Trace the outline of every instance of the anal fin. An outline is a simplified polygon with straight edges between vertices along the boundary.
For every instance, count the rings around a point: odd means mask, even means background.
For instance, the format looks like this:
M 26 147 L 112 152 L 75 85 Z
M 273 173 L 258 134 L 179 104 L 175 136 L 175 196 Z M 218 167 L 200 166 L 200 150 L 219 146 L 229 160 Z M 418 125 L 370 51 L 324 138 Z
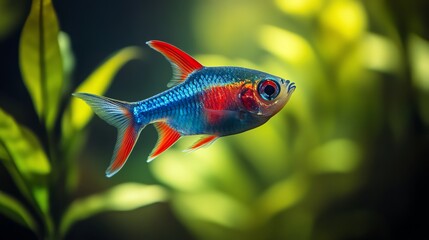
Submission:
M 211 144 L 216 140 L 217 140 L 218 136 L 214 135 L 210 135 L 202 138 L 196 142 L 189 148 L 185 150 L 182 151 L 186 152 L 191 152 L 203 147 L 209 146 Z
M 181 136 L 179 132 L 170 127 L 167 123 L 163 122 L 155 122 L 154 125 L 159 135 L 157 143 L 152 152 L 149 156 L 146 162 L 150 162 L 173 145 Z

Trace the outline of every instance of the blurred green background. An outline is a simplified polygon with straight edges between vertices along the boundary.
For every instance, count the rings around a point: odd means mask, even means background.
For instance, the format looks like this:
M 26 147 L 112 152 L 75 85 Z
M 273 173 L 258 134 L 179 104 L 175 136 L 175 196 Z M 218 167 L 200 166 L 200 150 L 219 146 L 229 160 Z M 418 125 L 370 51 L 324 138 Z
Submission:
M 125 167 L 112 178 L 105 178 L 104 173 L 110 159 L 116 136 L 115 130 L 96 117 L 83 131 L 76 144 L 78 149 L 70 165 L 60 172 L 72 172 L 70 185 L 51 184 L 48 205 L 55 225 L 59 225 L 69 206 L 108 205 L 110 210 L 86 217 L 82 212 L 69 210 L 80 220 L 71 225 L 64 239 L 345 239 L 415 239 L 419 236 L 429 237 L 429 190 L 427 177 L 429 153 L 429 33 L 428 1 L 406 0 L 218 0 L 154 1 L 120 0 L 114 1 L 54 0 L 53 5 L 56 11 L 61 31 L 67 33 L 70 43 L 69 62 L 63 61 L 63 67 L 72 69 L 59 108 L 62 113 L 67 107 L 71 93 L 111 54 L 127 46 L 142 47 L 142 58 L 130 62 L 120 69 L 104 96 L 129 101 L 141 100 L 164 90 L 171 76 L 170 66 L 161 55 L 149 49 L 144 42 L 157 39 L 172 43 L 194 56 L 204 65 L 232 65 L 254 68 L 295 81 L 297 89 L 286 107 L 266 124 L 252 131 L 220 139 L 208 148 L 188 154 L 181 152 L 199 137 L 186 137 L 150 164 L 145 160 L 158 139 L 153 127 L 145 128 Z M 0 42 L 1 56 L 0 107 L 22 125 L 32 130 L 46 151 L 50 146 L 21 76 L 18 53 L 21 32 L 31 7 L 31 0 L 0 0 Z M 19 190 L 13 176 L 6 164 L 0 164 L 0 191 L 12 196 L 29 209 L 31 205 Z M 0 213 L 0 228 L 3 236 L 14 236 L 16 240 L 37 238 L 31 230 Z M 140 192 L 139 187 L 130 183 L 154 185 L 150 192 L 159 197 L 159 203 L 132 205 L 133 193 Z M 36 226 L 47 225 L 41 217 L 35 217 Z M 59 124 L 52 130 L 60 136 L 61 129 Z M 30 215 L 37 215 L 35 210 L 29 210 Z M 111 191 L 116 185 L 125 187 Z M 54 164 L 50 172 L 58 170 Z M 110 193 L 98 196 L 101 191 Z

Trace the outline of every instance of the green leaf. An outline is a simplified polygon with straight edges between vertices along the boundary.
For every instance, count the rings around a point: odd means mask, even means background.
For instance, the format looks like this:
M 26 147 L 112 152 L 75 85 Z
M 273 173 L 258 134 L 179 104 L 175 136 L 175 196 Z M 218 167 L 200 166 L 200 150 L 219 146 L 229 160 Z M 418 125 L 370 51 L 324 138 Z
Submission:
M 261 28 L 259 34 L 259 40 L 263 48 L 274 55 L 287 62 L 293 64 L 297 66 L 304 66 L 310 63 L 315 61 L 315 53 L 310 44 L 306 39 L 299 35 L 293 32 L 289 31 L 273 26 L 268 25 Z M 288 44 L 284 44 L 286 41 Z
M 408 43 L 410 51 L 409 52 L 411 64 L 410 64 L 412 72 L 413 84 L 419 89 L 424 91 L 429 92 L 429 70 L 427 67 L 429 60 L 429 41 L 415 34 L 411 34 Z
M 271 219 L 277 214 L 293 206 L 302 200 L 305 196 L 308 190 L 308 181 L 303 175 L 297 174 L 280 181 L 276 182 L 265 191 L 260 197 L 257 203 L 261 216 L 260 221 L 266 221 Z
M 362 46 L 363 44 L 365 54 L 363 55 L 364 61 L 365 66 L 372 70 L 374 70 L 392 74 L 398 73 L 401 69 L 400 51 L 392 40 L 388 38 L 377 34 L 369 33 L 364 36 L 362 42 Z
M 9 161 L 10 159 L 10 158 L 4 145 L 0 144 L 0 160 Z
M 0 191 L 0 213 L 1 213 L 16 222 L 28 228 L 34 232 L 37 233 L 37 227 L 35 221 L 31 215 L 27 210 L 19 201 L 3 192 Z
M 73 72 L 75 65 L 75 57 L 72 50 L 71 40 L 68 34 L 62 31 L 60 31 L 58 36 L 58 40 L 61 54 L 63 67 L 64 81 L 64 88 L 63 86 L 64 91 L 68 91 L 70 87 L 71 76 Z
M 234 198 L 244 202 L 251 201 L 256 194 L 257 190 L 254 183 L 254 175 L 246 174 L 241 165 L 234 161 L 238 157 L 231 150 L 227 141 L 219 141 L 207 148 L 200 149 L 190 154 L 183 154 L 182 150 L 190 146 L 201 137 L 199 136 L 185 138 L 178 142 L 175 146 L 162 154 L 157 161 L 153 161 L 149 166 L 156 178 L 178 192 L 199 192 L 209 188 L 213 188 L 220 192 L 232 194 Z
M 62 91 L 63 77 L 62 60 L 58 40 L 59 26 L 54 9 L 50 0 L 33 0 L 29 16 L 26 21 L 21 35 L 20 46 L 20 66 L 25 86 L 27 87 L 38 115 L 45 123 L 47 129 L 52 130 L 58 113 Z
M 229 195 L 219 191 L 213 190 L 208 190 L 195 193 L 183 193 L 175 195 L 174 207 L 181 217 L 186 219 L 191 222 L 200 221 L 210 223 L 228 228 L 244 230 L 249 228 L 251 225 L 253 215 L 248 206 Z
M 119 51 L 109 58 L 90 75 L 76 90 L 76 92 L 86 92 L 94 94 L 101 95 L 107 90 L 116 74 L 124 64 L 131 60 L 140 58 L 142 54 L 140 48 L 136 47 L 127 47 Z M 70 104 L 66 110 L 62 123 L 63 136 L 69 138 L 71 134 L 82 129 L 89 121 L 93 115 L 93 111 L 82 101 L 77 100 L 76 98 L 72 98 Z
M 45 215 L 48 211 L 48 200 L 47 177 L 51 169 L 48 159 L 39 141 L 33 133 L 28 129 L 17 124 L 13 118 L 1 109 L 0 110 L 0 144 L 9 156 L 13 163 L 13 165 L 8 165 L 8 169 L 14 177 L 14 181 L 17 177 L 24 179 L 24 186 L 27 186 L 39 208 Z M 24 189 L 20 188 L 23 192 L 24 195 L 27 195 Z M 16 169 L 16 173 L 14 173 L 14 169 Z
M 33 199 L 32 195 L 27 185 L 22 177 L 18 171 L 15 165 L 11 160 L 11 158 L 5 146 L 1 141 L 0 143 L 0 159 L 3 163 L 9 174 L 13 180 L 14 183 L 22 194 L 25 197 L 30 201 L 34 200 Z
M 310 169 L 316 172 L 323 173 L 349 173 L 355 170 L 359 165 L 361 161 L 361 150 L 357 144 L 353 141 L 349 139 L 338 138 L 329 141 L 311 151 L 309 155 L 309 159 Z
M 4 148 L 11 156 L 17 167 L 24 176 L 36 174 L 37 175 L 47 175 L 50 171 L 50 165 L 46 155 L 42 148 L 40 143 L 35 135 L 28 129 L 18 125 L 12 117 L 0 109 L 0 140 L 4 146 Z
M 168 199 L 168 193 L 163 187 L 155 185 L 147 185 L 135 183 L 126 183 L 117 186 L 103 193 L 97 194 L 83 199 L 79 199 L 73 202 L 63 216 L 60 227 L 60 233 L 64 236 L 73 224 L 80 220 L 82 220 L 103 212 L 110 211 L 127 211 L 142 207 L 153 203 L 165 201 Z

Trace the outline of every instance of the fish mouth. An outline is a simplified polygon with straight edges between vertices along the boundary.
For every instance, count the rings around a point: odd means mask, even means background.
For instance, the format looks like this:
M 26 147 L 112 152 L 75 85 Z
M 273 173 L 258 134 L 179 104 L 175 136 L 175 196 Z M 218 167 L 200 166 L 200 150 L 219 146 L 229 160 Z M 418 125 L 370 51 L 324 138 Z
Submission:
M 294 82 L 291 82 L 288 87 L 287 91 L 288 93 L 292 93 L 296 88 L 296 86 Z

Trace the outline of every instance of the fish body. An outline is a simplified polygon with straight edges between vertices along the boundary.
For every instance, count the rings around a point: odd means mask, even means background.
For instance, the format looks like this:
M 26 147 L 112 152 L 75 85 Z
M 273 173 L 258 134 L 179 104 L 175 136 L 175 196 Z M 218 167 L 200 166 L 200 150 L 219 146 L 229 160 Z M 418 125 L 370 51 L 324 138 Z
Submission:
M 219 136 L 224 136 L 239 133 L 250 129 L 260 125 L 268 120 L 270 116 L 259 114 L 253 109 L 247 109 L 242 103 L 239 97 L 242 90 L 246 88 L 246 84 L 252 85 L 252 82 L 267 76 L 267 74 L 253 70 L 243 68 L 231 67 L 206 67 L 190 75 L 187 81 L 155 96 L 133 104 L 132 108 L 136 122 L 147 124 L 158 121 L 162 119 L 171 127 L 177 131 L 183 136 L 188 135 L 207 134 Z
M 106 172 L 107 177 L 112 176 L 122 168 L 133 148 L 142 129 L 149 124 L 154 124 L 159 134 L 158 142 L 148 158 L 150 162 L 174 144 L 180 137 L 191 135 L 207 135 L 190 147 L 188 152 L 210 144 L 220 137 L 240 133 L 262 125 L 283 108 L 296 88 L 293 82 L 260 71 L 237 67 L 205 67 L 183 51 L 167 43 L 155 40 L 147 42 L 150 46 L 164 55 L 170 62 L 173 68 L 174 76 L 168 85 L 169 89 L 145 100 L 134 102 L 126 102 L 86 93 L 74 93 L 73 95 L 82 99 L 93 109 L 96 114 L 110 124 L 118 128 L 118 138 L 110 165 Z

